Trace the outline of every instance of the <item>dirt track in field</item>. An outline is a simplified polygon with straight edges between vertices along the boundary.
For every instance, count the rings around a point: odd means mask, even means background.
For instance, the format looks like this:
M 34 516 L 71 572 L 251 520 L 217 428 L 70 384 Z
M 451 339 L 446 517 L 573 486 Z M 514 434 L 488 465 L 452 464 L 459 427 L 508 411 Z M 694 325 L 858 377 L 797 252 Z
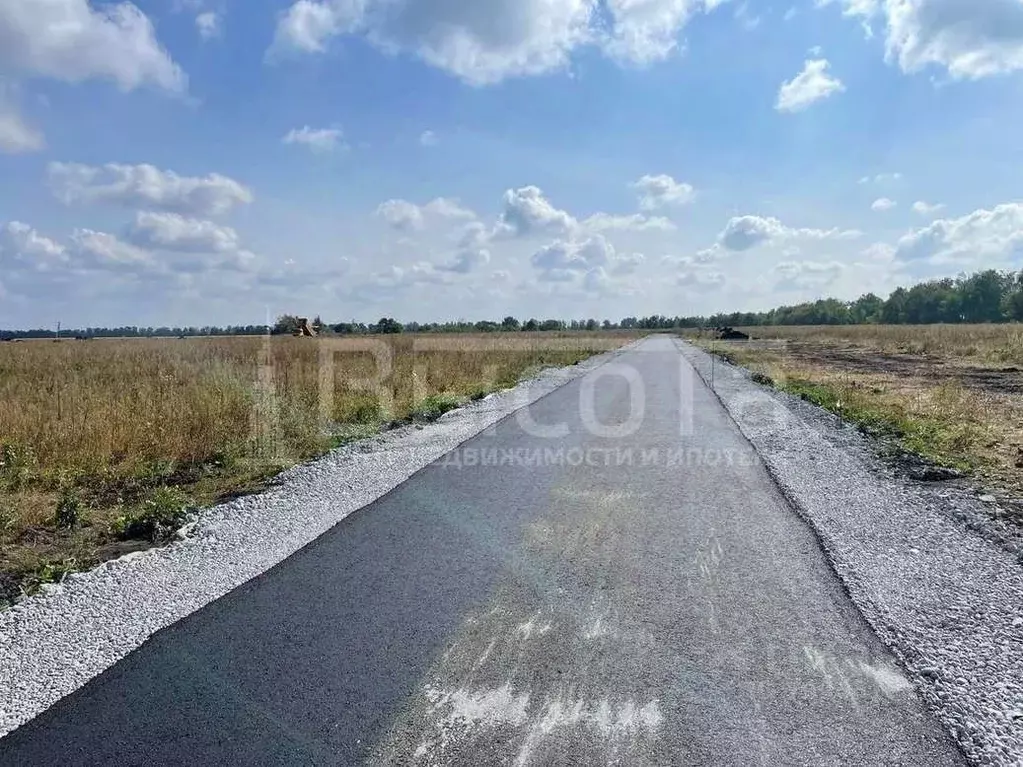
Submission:
M 960 361 L 920 355 L 884 353 L 857 347 L 837 348 L 817 343 L 799 342 L 788 342 L 785 348 L 786 353 L 796 360 L 815 365 L 825 365 L 831 369 L 856 374 L 884 374 L 921 379 L 936 384 L 952 379 L 957 380 L 965 387 L 999 395 L 1023 395 L 1023 372 L 1017 367 L 1008 366 L 1003 368 L 976 366 Z

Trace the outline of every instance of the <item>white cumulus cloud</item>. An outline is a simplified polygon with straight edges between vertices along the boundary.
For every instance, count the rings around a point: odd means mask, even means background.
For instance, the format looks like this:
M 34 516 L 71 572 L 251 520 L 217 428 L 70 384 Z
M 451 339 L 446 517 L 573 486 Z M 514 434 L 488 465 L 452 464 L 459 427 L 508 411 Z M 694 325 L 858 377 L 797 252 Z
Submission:
M 611 243 L 599 233 L 559 239 L 538 250 L 531 258 L 531 263 L 539 272 L 537 278 L 539 282 L 554 283 L 574 282 L 588 292 L 604 293 L 616 286 L 620 291 L 626 288 L 628 275 L 632 275 L 645 261 L 645 257 L 638 253 L 619 254 Z M 615 277 L 627 279 L 615 281 Z
M 249 271 L 255 261 L 255 255 L 239 247 L 237 234 L 232 230 L 207 221 L 190 220 L 176 215 L 142 213 L 129 228 L 127 240 L 107 232 L 76 228 L 72 235 L 70 251 L 73 267 L 92 271 L 117 271 L 139 275 L 198 274 L 212 270 Z
M 867 184 L 871 183 L 882 184 L 901 180 L 902 176 L 901 172 L 893 172 L 889 173 L 881 173 L 874 176 L 865 176 L 859 179 L 859 184 Z
M 750 249 L 769 240 L 785 236 L 786 229 L 778 219 L 771 217 L 750 216 L 732 217 L 719 237 L 719 242 L 725 248 L 732 251 L 742 251 Z
M 149 164 L 131 165 L 113 163 L 101 166 L 54 162 L 48 166 L 48 176 L 51 187 L 57 198 L 66 204 L 79 203 L 112 203 L 128 207 L 157 209 L 186 214 L 206 216 L 227 213 L 236 206 L 251 203 L 254 198 L 249 189 L 231 178 L 215 173 L 202 177 L 181 176 L 171 170 L 161 170 Z
M 788 227 L 776 218 L 748 215 L 731 218 L 718 238 L 718 245 L 729 251 L 745 251 L 770 241 L 804 238 L 817 240 L 834 239 L 854 239 L 861 236 L 861 232 L 854 230 L 802 228 Z M 708 250 L 700 253 L 708 254 Z
M 134 244 L 147 249 L 205 253 L 225 253 L 238 251 L 240 247 L 240 239 L 238 234 L 233 228 L 221 225 L 211 221 L 189 218 L 173 213 L 164 213 L 143 211 L 136 214 L 135 220 L 130 229 L 130 241 Z
M 0 227 L 0 264 L 5 264 L 12 260 L 21 262 L 35 268 L 45 269 L 51 264 L 65 261 L 66 248 L 55 241 L 42 235 L 35 229 L 28 225 L 18 221 L 10 221 Z
M 464 248 L 455 254 L 453 258 L 450 262 L 439 265 L 437 269 L 458 274 L 467 274 L 480 268 L 487 265 L 490 260 L 490 254 L 488 250 L 483 248 Z
M 614 230 L 625 231 L 647 231 L 651 230 L 672 231 L 677 228 L 675 224 L 667 218 L 659 216 L 649 216 L 641 214 L 618 215 L 599 212 L 587 218 L 582 223 L 582 227 L 590 231 L 599 232 Z
M 605 52 L 614 59 L 642 65 L 665 59 L 678 48 L 680 34 L 691 17 L 698 12 L 709 12 L 723 3 L 717 0 L 606 0 L 606 6 L 612 20 L 610 37 L 603 44 Z
M 1023 3 L 1016 0 L 889 0 L 885 5 L 888 20 L 887 49 L 889 58 L 897 60 L 904 71 L 913 72 L 932 64 L 946 67 L 953 77 L 974 79 L 1023 69 Z
M 422 209 L 429 215 L 434 215 L 442 218 L 456 220 L 472 220 L 476 218 L 475 212 L 461 205 L 459 201 L 455 199 L 444 197 L 438 197 L 427 203 Z
M 803 70 L 790 81 L 784 82 L 780 88 L 775 107 L 778 111 L 789 112 L 798 112 L 804 110 L 814 103 L 827 98 L 833 94 L 844 91 L 845 87 L 841 81 L 828 73 L 829 63 L 826 59 L 811 59 L 805 61 Z
M 613 247 L 603 236 L 596 235 L 580 240 L 559 240 L 542 248 L 533 255 L 531 261 L 536 268 L 546 271 L 554 270 L 583 271 L 608 264 L 614 258 L 615 252 Z
M 884 22 L 886 59 L 908 73 L 917 72 L 931 66 L 943 68 L 955 79 L 974 79 L 1023 70 L 1023 4 L 1018 0 L 837 0 L 841 4 L 845 15 L 860 18 L 869 32 L 872 20 L 879 19 Z M 818 0 L 818 5 L 831 5 L 835 0 Z
M 643 65 L 663 59 L 678 49 L 683 28 L 696 12 L 709 12 L 722 3 L 718 0 L 475 0 L 466 3 L 449 0 L 297 0 L 280 16 L 270 54 L 325 52 L 332 38 L 343 35 L 359 35 L 386 52 L 406 52 L 473 85 L 492 84 L 509 77 L 535 75 L 566 68 L 575 50 L 585 46 L 597 47 L 614 60 L 625 63 Z
M 871 209 L 875 212 L 887 212 L 897 207 L 897 202 L 885 197 L 876 199 L 872 204 Z
M 423 216 L 420 207 L 408 201 L 397 199 L 392 199 L 380 204 L 377 208 L 376 214 L 398 230 L 410 231 L 422 228 L 423 224 Z
M 271 53 L 302 52 L 311 53 L 324 51 L 328 40 L 337 35 L 355 31 L 361 25 L 367 0 L 298 0 L 279 17 Z
M 625 275 L 632 274 L 638 270 L 646 261 L 646 257 L 642 254 L 638 253 L 632 253 L 630 254 L 619 254 L 614 257 L 613 262 L 613 273 L 616 275 Z
M 430 217 L 454 221 L 475 221 L 476 214 L 451 198 L 437 198 L 421 206 L 403 199 L 386 200 L 377 207 L 376 214 L 397 230 L 410 231 L 422 229 Z M 477 236 L 466 239 L 465 245 L 482 245 L 485 241 L 482 225 L 476 224 L 472 230 Z
M 640 209 L 651 210 L 669 206 L 682 205 L 692 201 L 695 194 L 694 188 L 688 183 L 678 182 L 668 174 L 652 175 L 647 174 L 630 186 L 638 193 Z
M 6 101 L 2 89 L 0 89 L 0 153 L 11 154 L 20 154 L 42 150 L 45 146 L 45 140 L 41 132 L 26 123 L 15 105 Z
M 210 11 L 204 11 L 196 16 L 195 20 L 197 31 L 200 36 L 203 40 L 209 40 L 218 37 L 221 32 L 221 21 L 219 16 L 216 12 Z
M 71 237 L 73 252 L 82 265 L 92 268 L 107 269 L 128 269 L 147 268 L 155 266 L 153 256 L 146 249 L 124 242 L 112 234 L 88 229 L 76 229 Z
M 470 4 L 445 0 L 298 0 L 279 20 L 272 52 L 324 52 L 329 40 L 337 35 L 359 33 L 382 50 L 410 52 L 430 64 L 475 85 L 489 84 L 511 76 L 537 74 L 565 66 L 571 49 L 590 38 L 589 24 L 596 0 L 479 0 Z
M 157 40 L 152 23 L 141 10 L 130 2 L 108 3 L 93 6 L 86 0 L 0 0 L 0 70 L 15 74 L 47 77 L 74 83 L 93 78 L 111 79 L 126 91 L 148 84 L 173 91 L 185 91 L 187 80 L 184 73 Z
M 529 186 L 505 191 L 503 199 L 503 208 L 497 232 L 504 234 L 527 236 L 535 234 L 546 234 L 559 236 L 569 234 L 577 229 L 578 223 L 575 218 L 565 211 L 555 208 L 538 187 Z
M 292 129 L 283 137 L 282 142 L 287 145 L 297 145 L 305 147 L 314 153 L 330 153 L 336 150 L 345 148 L 342 130 L 337 128 L 314 129 L 307 125 L 299 129 Z
M 928 226 L 909 233 L 897 242 L 894 255 L 896 260 L 906 262 L 921 261 L 968 266 L 1020 265 L 1023 260 L 1023 203 L 1008 203 L 989 209 L 980 209 L 960 218 L 936 220 Z
M 930 204 L 924 201 L 918 201 L 913 204 L 912 208 L 914 212 L 922 216 L 933 216 L 941 212 L 945 208 L 945 204 Z

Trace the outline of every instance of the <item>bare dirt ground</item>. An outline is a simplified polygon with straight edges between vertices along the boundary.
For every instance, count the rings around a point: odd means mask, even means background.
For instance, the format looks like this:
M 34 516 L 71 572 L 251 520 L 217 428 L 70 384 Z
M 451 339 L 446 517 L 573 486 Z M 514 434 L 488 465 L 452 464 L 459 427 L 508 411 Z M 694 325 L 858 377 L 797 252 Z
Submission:
M 860 326 L 848 328 L 749 328 L 753 341 L 717 341 L 695 337 L 700 345 L 769 378 L 776 387 L 801 396 L 809 390 L 811 399 L 857 424 L 877 422 L 893 425 L 903 435 L 892 452 L 904 473 L 915 479 L 974 483 L 986 497 L 993 497 L 992 514 L 1006 515 L 1023 526 L 1023 363 L 1017 326 L 985 326 L 871 327 Z M 916 452 L 939 466 L 956 467 L 957 472 L 923 471 L 913 462 Z
M 935 383 L 944 383 L 951 379 L 958 381 L 965 387 L 996 395 L 1023 395 L 1023 370 L 1016 366 L 988 367 L 973 364 L 953 358 L 945 359 L 935 356 L 878 352 L 862 347 L 836 347 L 813 342 L 794 341 L 788 343 L 787 353 L 795 359 L 812 364 L 820 364 L 834 370 L 839 370 L 854 374 L 885 374 L 909 377 Z

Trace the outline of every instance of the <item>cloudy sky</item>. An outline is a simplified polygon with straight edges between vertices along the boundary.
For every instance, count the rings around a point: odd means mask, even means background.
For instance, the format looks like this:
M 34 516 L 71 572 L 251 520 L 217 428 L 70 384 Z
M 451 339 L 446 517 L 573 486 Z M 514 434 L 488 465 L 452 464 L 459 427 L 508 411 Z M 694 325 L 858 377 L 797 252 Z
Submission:
M 828 295 L 847 297 L 979 267 L 1023 267 L 1023 98 L 1023 0 L 187 0 L 0 0 L 0 326 L 259 322 L 283 312 L 368 321 L 386 315 L 422 320 L 499 318 L 507 314 L 596 318 L 756 309 Z

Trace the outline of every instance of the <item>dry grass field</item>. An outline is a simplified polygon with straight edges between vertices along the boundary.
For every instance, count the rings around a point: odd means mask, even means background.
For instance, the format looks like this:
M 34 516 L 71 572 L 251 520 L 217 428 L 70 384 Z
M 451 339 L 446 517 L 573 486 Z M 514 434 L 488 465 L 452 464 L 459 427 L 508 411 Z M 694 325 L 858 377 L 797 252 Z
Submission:
M 567 365 L 627 342 L 629 334 L 497 333 L 436 336 L 218 338 L 11 342 L 0 344 L 0 602 L 99 561 L 170 538 L 192 508 L 257 488 L 285 467 L 319 454 L 347 440 L 368 435 L 392 423 L 433 419 L 464 401 L 510 385 L 542 367 Z
M 745 328 L 755 339 L 781 339 L 825 346 L 844 346 L 869 351 L 921 356 L 949 362 L 956 361 L 977 365 L 1002 366 L 1023 366 L 1023 324 L 950 325 L 922 325 L 788 326 Z
M 1019 499 L 1023 492 L 1023 325 L 931 325 L 903 326 L 758 327 L 745 329 L 754 339 L 749 342 L 722 342 L 696 338 L 701 344 L 769 378 L 774 385 L 830 409 L 868 431 L 893 439 L 896 443 L 935 462 L 971 474 L 988 487 Z

